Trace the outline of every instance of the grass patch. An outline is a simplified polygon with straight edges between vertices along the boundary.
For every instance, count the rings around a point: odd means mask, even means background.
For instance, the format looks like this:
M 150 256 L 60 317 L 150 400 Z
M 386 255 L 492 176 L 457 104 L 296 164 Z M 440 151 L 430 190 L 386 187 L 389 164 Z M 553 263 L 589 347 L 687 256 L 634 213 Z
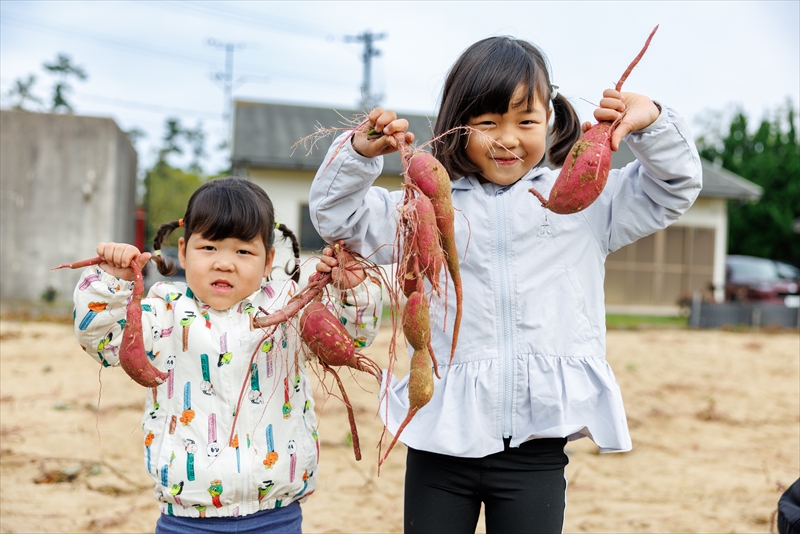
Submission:
M 606 314 L 606 323 L 607 329 L 626 329 L 661 328 L 683 328 L 688 326 L 688 318 L 677 316 L 654 316 L 632 315 Z

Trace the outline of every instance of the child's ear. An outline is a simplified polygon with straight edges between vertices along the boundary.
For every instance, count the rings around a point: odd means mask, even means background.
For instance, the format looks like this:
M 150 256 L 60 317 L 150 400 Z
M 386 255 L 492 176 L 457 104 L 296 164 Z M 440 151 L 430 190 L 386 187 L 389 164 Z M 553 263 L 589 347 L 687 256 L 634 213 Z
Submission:
M 273 261 L 275 256 L 275 249 L 273 246 L 267 254 L 266 258 L 266 262 L 264 274 L 264 278 L 269 278 L 272 268 Z
M 178 241 L 178 257 L 180 266 L 185 270 L 185 262 L 186 242 L 184 237 L 180 237 Z

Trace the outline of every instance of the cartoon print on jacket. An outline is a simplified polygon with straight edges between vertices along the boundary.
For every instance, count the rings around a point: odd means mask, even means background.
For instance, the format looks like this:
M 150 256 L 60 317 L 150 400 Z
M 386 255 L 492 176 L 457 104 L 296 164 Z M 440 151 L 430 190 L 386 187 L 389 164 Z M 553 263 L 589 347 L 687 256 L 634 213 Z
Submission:
M 167 380 L 156 388 L 148 388 L 142 418 L 142 450 L 146 468 L 152 478 L 162 513 L 193 517 L 223 517 L 282 507 L 311 494 L 316 488 L 319 442 L 313 396 L 303 347 L 296 333 L 299 317 L 266 331 L 258 327 L 251 330 L 251 318 L 262 309 L 268 314 L 281 309 L 297 289 L 293 281 L 265 282 L 261 289 L 226 311 L 213 310 L 195 298 L 185 283 L 155 283 L 141 303 L 145 350 L 154 366 L 167 373 Z M 132 284 L 92 268 L 81 282 L 94 275 L 84 290 L 76 290 L 75 333 L 87 353 L 105 366 L 116 366 Z M 331 291 L 330 298 L 336 300 L 335 311 L 346 317 L 347 329 L 353 338 L 363 336 L 370 341 L 377 335 L 377 324 L 358 329 L 355 306 L 342 307 L 338 298 L 360 303 L 372 302 L 376 308 L 363 313 L 376 314 L 381 305 L 380 286 L 365 284 L 350 292 Z M 80 330 L 79 325 L 90 311 L 89 302 L 108 303 L 92 317 L 88 329 Z
M 220 352 L 219 356 L 218 367 L 220 367 L 225 364 L 229 364 L 232 357 L 232 352 L 227 351 L 227 331 L 221 335 L 220 340 Z
M 209 359 L 207 354 L 200 354 L 201 362 L 201 368 L 203 377 L 203 381 L 201 383 L 200 388 L 203 394 L 208 395 L 215 395 L 214 388 L 211 383 L 210 378 Z

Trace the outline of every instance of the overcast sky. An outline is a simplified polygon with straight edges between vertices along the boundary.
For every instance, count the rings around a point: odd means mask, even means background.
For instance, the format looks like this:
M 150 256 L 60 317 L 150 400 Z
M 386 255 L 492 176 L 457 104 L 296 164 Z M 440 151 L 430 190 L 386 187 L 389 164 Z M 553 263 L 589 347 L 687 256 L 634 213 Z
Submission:
M 543 49 L 550 60 L 553 78 L 584 120 L 592 120 L 593 105 L 606 87 L 613 86 L 657 23 L 660 27 L 647 53 L 626 82 L 624 90 L 643 93 L 677 109 L 688 119 L 696 136 L 703 132 L 702 118 L 714 112 L 726 114 L 739 105 L 755 123 L 790 101 L 796 110 L 800 105 L 800 1 L 748 1 L 498 2 L 379 2 L 275 2 L 15 1 L 1 0 L 0 11 L 0 106 L 12 106 L 8 92 L 15 80 L 36 74 L 34 93 L 47 102 L 55 79 L 41 68 L 62 52 L 90 74 L 87 81 L 73 81 L 69 99 L 78 115 L 113 117 L 123 130 L 138 128 L 147 134 L 137 144 L 141 167 L 152 166 L 167 117 L 177 116 L 186 127 L 201 124 L 209 136 L 206 169 L 213 172 L 226 166 L 226 152 L 215 148 L 225 136 L 223 89 L 217 75 L 225 70 L 225 52 L 218 43 L 236 44 L 233 56 L 234 99 L 289 103 L 340 109 L 362 109 L 363 44 L 346 40 L 369 31 L 384 37 L 374 42 L 381 54 L 372 60 L 372 85 L 388 109 L 434 116 L 444 77 L 457 56 L 473 42 L 493 35 L 508 35 L 529 40 Z

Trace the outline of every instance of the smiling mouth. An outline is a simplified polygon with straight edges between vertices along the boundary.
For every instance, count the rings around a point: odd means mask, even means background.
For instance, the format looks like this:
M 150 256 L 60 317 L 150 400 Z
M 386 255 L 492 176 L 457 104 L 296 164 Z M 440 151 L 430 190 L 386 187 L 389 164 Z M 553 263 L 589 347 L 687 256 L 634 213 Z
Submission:
M 499 166 L 511 166 L 522 160 L 519 158 L 498 158 L 496 157 L 491 159 Z

